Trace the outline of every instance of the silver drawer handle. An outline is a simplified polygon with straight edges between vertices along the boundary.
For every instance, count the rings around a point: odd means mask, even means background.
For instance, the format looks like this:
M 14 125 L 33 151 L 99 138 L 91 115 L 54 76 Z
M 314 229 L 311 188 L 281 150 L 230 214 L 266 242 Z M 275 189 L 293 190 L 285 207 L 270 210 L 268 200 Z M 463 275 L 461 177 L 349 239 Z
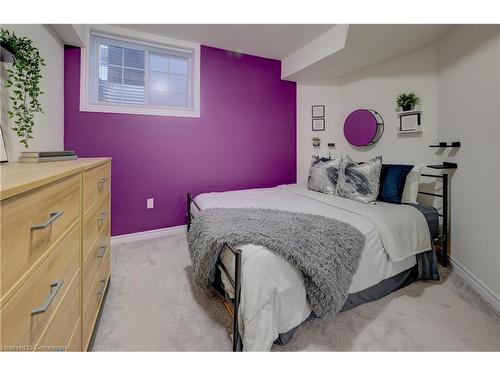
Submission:
M 100 186 L 104 185 L 104 184 L 108 179 L 108 177 L 104 177 L 100 178 L 97 182 L 98 186 L 100 185 Z
M 96 255 L 96 258 L 102 258 L 104 255 L 106 251 L 107 247 L 108 246 L 102 246 L 97 249 L 102 251 Z
M 54 282 L 50 285 L 51 291 L 44 305 L 43 305 L 32 310 L 31 315 L 35 315 L 40 314 L 46 312 L 52 302 L 56 296 L 60 289 L 63 283 L 62 279 L 61 281 L 58 281 Z
M 101 212 L 100 217 L 96 220 L 100 221 L 104 221 L 105 220 L 107 216 L 107 212 L 106 211 L 102 211 L 104 212 Z
M 62 211 L 51 212 L 49 219 L 45 222 L 41 224 L 36 224 L 31 226 L 31 230 L 35 230 L 44 229 L 48 227 L 50 225 L 56 220 L 63 215 L 64 212 Z

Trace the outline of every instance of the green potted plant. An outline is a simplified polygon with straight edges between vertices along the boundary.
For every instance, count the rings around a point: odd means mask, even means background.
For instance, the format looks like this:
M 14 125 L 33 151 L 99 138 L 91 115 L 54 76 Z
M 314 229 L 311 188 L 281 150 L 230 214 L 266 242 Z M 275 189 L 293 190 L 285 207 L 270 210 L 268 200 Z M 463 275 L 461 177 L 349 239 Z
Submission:
M 18 36 L 5 29 L 0 28 L 0 41 L 1 47 L 11 53 L 13 56 L 12 66 L 6 69 L 8 76 L 6 83 L 6 88 L 11 88 L 10 95 L 10 107 L 7 113 L 9 118 L 14 120 L 14 124 L 13 128 L 20 140 L 19 142 L 27 148 L 29 140 L 33 138 L 32 134 L 33 130 L 35 113 L 43 113 L 43 109 L 39 101 L 39 96 L 43 93 L 40 88 L 40 82 L 42 77 L 41 70 L 45 63 L 38 50 L 29 38 Z
M 420 102 L 420 98 L 413 92 L 408 93 L 404 92 L 399 95 L 396 99 L 396 103 L 397 107 L 403 109 L 401 110 L 406 111 L 413 110 Z

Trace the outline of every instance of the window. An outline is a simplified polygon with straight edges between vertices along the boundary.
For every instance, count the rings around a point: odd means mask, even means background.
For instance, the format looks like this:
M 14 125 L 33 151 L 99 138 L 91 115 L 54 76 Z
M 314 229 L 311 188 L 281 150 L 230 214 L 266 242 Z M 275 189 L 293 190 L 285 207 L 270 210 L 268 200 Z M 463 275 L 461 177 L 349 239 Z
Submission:
M 130 113 L 160 115 L 188 116 L 199 117 L 199 67 L 195 66 L 199 61 L 196 55 L 200 48 L 186 48 L 128 39 L 96 32 L 91 32 L 89 46 L 86 58 L 88 80 L 82 82 L 86 87 L 85 100 L 82 104 L 82 110 L 105 112 Z

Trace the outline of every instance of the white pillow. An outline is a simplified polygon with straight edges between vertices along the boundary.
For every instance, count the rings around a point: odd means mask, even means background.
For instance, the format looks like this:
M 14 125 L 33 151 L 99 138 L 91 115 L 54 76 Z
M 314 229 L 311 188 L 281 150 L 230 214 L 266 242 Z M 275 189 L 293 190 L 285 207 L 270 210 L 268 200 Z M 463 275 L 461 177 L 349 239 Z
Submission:
M 402 196 L 401 203 L 406 203 L 417 204 L 417 199 L 420 181 L 420 177 L 422 170 L 425 166 L 425 164 L 421 164 L 415 166 L 407 175 L 404 187 Z

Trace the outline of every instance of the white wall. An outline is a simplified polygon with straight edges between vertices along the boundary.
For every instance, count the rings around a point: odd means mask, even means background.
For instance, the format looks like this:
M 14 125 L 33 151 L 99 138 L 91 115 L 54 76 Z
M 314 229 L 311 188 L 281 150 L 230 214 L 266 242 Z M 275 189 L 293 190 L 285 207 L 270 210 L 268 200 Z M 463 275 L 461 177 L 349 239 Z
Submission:
M 35 115 L 35 124 L 33 132 L 34 139 L 30 140 L 29 149 L 34 151 L 47 150 L 63 150 L 64 110 L 63 82 L 64 66 L 64 48 L 62 43 L 50 29 L 42 25 L 2 25 L 2 27 L 14 32 L 18 35 L 30 38 L 39 50 L 46 63 L 42 71 L 43 77 L 41 87 L 44 94 L 39 98 L 45 113 Z M 7 112 L 9 97 L 3 81 L 6 77 L 5 64 L 1 63 L 2 72 L 0 122 L 10 161 L 16 161 L 20 152 L 27 150 L 19 142 L 17 135 L 11 129 L 12 125 L 8 119 Z
M 431 46 L 330 82 L 322 82 L 316 85 L 297 85 L 297 180 L 306 182 L 312 154 L 318 154 L 318 149 L 313 148 L 311 138 L 316 137 L 321 138 L 321 154 L 328 154 L 327 142 L 337 143 L 333 153 L 342 154 L 348 153 L 356 160 L 365 160 L 382 154 L 384 162 L 395 163 L 434 163 L 437 158 L 428 146 L 436 142 L 437 136 L 436 120 L 437 116 L 436 105 L 436 46 Z M 380 113 L 384 120 L 385 130 L 379 142 L 373 146 L 360 148 L 352 146 L 346 141 L 343 132 L 343 123 L 348 114 L 358 108 L 374 109 Z M 414 91 L 422 98 L 424 132 L 420 134 L 396 134 L 397 118 L 395 112 L 395 97 L 403 91 Z M 312 132 L 311 127 L 311 105 L 324 104 L 326 113 L 326 130 L 322 132 Z
M 448 140 L 455 139 L 462 141 L 462 147 L 453 156 L 448 150 L 439 156 L 442 160 L 457 161 L 458 167 L 451 179 L 451 242 L 452 258 L 456 261 L 500 300 L 500 172 L 499 161 L 500 129 L 500 30 L 499 26 L 464 25 L 455 27 L 438 43 L 438 139 Z
M 450 173 L 450 194 L 451 256 L 459 272 L 468 275 L 469 280 L 493 303 L 500 307 L 500 60 L 500 27 L 496 25 L 457 25 L 435 45 L 414 52 L 333 81 L 324 81 L 314 85 L 297 84 L 297 181 L 306 181 L 312 154 L 328 155 L 327 142 L 335 142 L 337 146 L 332 153 L 348 153 L 356 160 L 365 160 L 382 154 L 385 162 L 432 163 L 452 160 L 458 163 L 458 169 Z M 370 108 L 378 111 L 385 120 L 385 133 L 375 146 L 360 149 L 350 146 L 343 136 L 343 123 L 348 114 L 356 108 Z M 422 98 L 424 133 L 420 135 L 398 135 L 393 131 L 396 124 L 394 99 L 399 92 L 413 90 Z M 311 131 L 311 106 L 315 104 L 326 104 L 326 132 Z M 461 149 L 431 149 L 427 146 L 438 141 L 462 141 Z M 322 140 L 321 150 L 313 148 L 311 138 L 317 136 Z

